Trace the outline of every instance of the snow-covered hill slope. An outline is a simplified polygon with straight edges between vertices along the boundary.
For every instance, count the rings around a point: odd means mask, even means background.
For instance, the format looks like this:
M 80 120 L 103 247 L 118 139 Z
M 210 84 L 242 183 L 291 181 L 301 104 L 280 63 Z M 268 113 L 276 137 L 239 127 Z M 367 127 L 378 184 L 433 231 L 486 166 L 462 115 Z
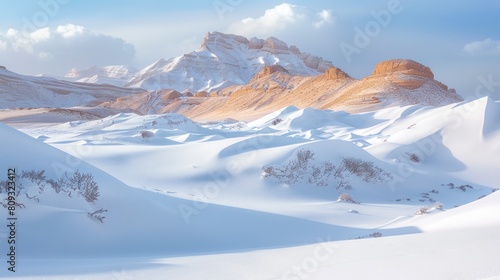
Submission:
M 144 91 L 137 89 L 122 88 L 109 85 L 102 85 L 82 83 L 76 83 L 44 77 L 35 77 L 22 75 L 11 72 L 4 68 L 0 68 L 0 109 L 19 108 L 39 108 L 44 107 L 55 108 L 79 106 L 95 106 L 103 102 L 114 100 L 119 97 Z
M 229 196 L 240 194 L 240 190 L 257 186 L 279 192 L 274 186 L 278 185 L 295 193 L 318 199 L 336 199 L 338 195 L 347 192 L 360 201 L 417 205 L 421 207 L 440 201 L 450 208 L 467 203 L 490 193 L 498 187 L 494 179 L 498 166 L 485 158 L 491 158 L 500 153 L 498 142 L 500 138 L 499 129 L 489 117 L 500 113 L 500 104 L 486 97 L 461 104 L 435 108 L 419 106 L 392 108 L 361 114 L 288 107 L 250 123 L 232 123 L 199 125 L 181 116 L 173 114 L 142 116 L 123 114 L 96 121 L 70 123 L 26 131 L 32 135 L 71 153 L 73 148 L 70 143 L 90 145 L 95 153 L 86 159 L 132 186 L 146 186 L 164 191 L 187 193 L 183 186 L 194 184 L 212 172 L 229 176 L 238 189 L 228 189 L 223 192 Z M 122 158 L 125 151 L 114 145 L 139 145 L 134 153 L 145 150 L 140 156 L 146 177 L 138 178 L 132 173 L 122 171 L 133 168 L 134 162 L 107 161 L 106 158 Z M 158 172 L 158 164 L 166 156 L 180 160 L 166 171 Z M 348 168 L 349 164 L 362 166 L 363 172 L 357 173 Z M 474 148 L 472 153 L 462 147 L 464 138 Z M 227 166 L 236 164 L 235 175 Z M 467 111 L 474 106 L 475 111 Z
M 302 52 L 295 46 L 288 47 L 286 43 L 275 38 L 261 39 L 253 38 L 249 40 L 245 37 L 215 32 L 208 32 L 203 43 L 199 49 L 179 57 L 168 59 L 162 59 L 141 70 L 127 85 L 131 87 L 141 87 L 149 90 L 172 89 L 182 92 L 187 90 L 191 92 L 204 91 L 212 91 L 232 85 L 245 84 L 266 65 L 270 66 L 276 64 L 283 67 L 293 74 L 307 76 L 316 75 L 331 67 L 332 63 L 315 56 Z
M 107 84 L 116 86 L 123 87 L 132 79 L 139 70 L 127 66 L 121 65 L 115 66 L 106 66 L 104 67 L 92 66 L 86 69 L 81 70 L 75 69 L 71 69 L 64 77 L 66 80 L 71 81 L 85 83 L 103 84 Z
M 247 250 L 270 247 L 278 247 L 314 243 L 317 235 L 339 230 L 339 238 L 351 235 L 343 227 L 281 215 L 203 203 L 203 220 L 191 219 L 193 205 L 199 206 L 199 201 L 174 197 L 155 192 L 129 187 L 115 178 L 77 158 L 68 155 L 36 139 L 32 138 L 2 124 L 0 128 L 2 135 L 0 145 L 4 148 L 0 168 L 6 172 L 11 167 L 17 172 L 16 206 L 15 215 L 17 219 L 17 254 L 20 258 L 18 270 L 23 273 L 25 259 L 90 259 L 132 256 L 136 257 L 173 256 Z M 89 181 L 76 179 L 89 174 L 98 187 L 98 198 L 89 202 L 86 187 Z M 0 195 L 2 203 L 7 204 L 6 184 L 2 184 Z M 5 226 L 0 229 L 0 239 L 5 241 L 10 234 Z M 4 222 L 9 212 L 2 207 L 0 216 Z M 1 252 L 7 252 L 8 242 L 2 242 L 0 248 Z M 27 175 L 30 171 L 43 172 L 39 175 Z M 88 153 L 85 148 L 90 146 L 83 144 L 81 154 Z M 141 172 L 138 166 L 126 172 Z M 0 275 L 7 276 L 3 268 Z M 31 153 L 24 153 L 29 148 Z M 304 230 L 295 231 L 296 227 Z
M 19 210 L 20 233 L 24 244 L 20 252 L 24 266 L 20 271 L 21 276 L 34 276 L 41 271 L 51 279 L 63 279 L 69 275 L 89 279 L 129 278 L 136 279 L 162 279 L 166 274 L 173 279 L 295 279 L 324 279 L 334 274 L 343 278 L 404 279 L 477 279 L 500 276 L 497 265 L 499 238 L 495 235 L 500 229 L 500 221 L 496 216 L 499 194 L 494 192 L 499 186 L 495 176 L 500 172 L 497 160 L 500 156 L 500 128 L 495 121 L 500 113 L 500 103 L 486 98 L 439 107 L 417 105 L 391 108 L 360 114 L 307 108 L 285 107 L 250 123 L 231 122 L 200 124 L 176 114 L 146 115 L 120 114 L 98 120 L 78 121 L 23 130 L 36 140 L 3 126 L 0 145 L 7 148 L 0 169 L 14 166 L 20 170 L 47 170 L 46 177 L 55 180 L 66 170 L 69 177 L 75 170 L 93 174 L 102 194 L 97 201 L 88 204 L 76 190 L 70 198 L 64 190 L 57 194 L 48 182 L 42 192 L 36 183 L 24 180 L 27 192 L 17 198 L 27 207 Z M 104 224 L 87 214 L 101 208 L 106 209 Z M 61 266 L 48 266 L 48 259 L 62 259 Z M 20 152 L 28 145 L 34 150 L 28 155 Z M 232 263 L 229 268 L 220 269 L 220 263 Z

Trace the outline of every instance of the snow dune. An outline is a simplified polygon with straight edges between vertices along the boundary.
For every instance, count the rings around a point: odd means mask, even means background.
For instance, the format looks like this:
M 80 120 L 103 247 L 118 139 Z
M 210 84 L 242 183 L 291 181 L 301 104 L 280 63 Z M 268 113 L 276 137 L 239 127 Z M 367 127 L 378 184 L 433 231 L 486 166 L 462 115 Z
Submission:
M 44 170 L 47 178 L 58 179 L 77 171 L 92 174 L 99 187 L 100 195 L 96 201 L 88 203 L 80 193 L 57 192 L 48 184 L 42 191 L 36 183 L 23 180 L 26 194 L 17 198 L 27 208 L 18 209 L 19 225 L 18 241 L 19 271 L 14 279 L 166 279 L 253 279 L 485 279 L 499 279 L 498 254 L 500 222 L 499 217 L 500 193 L 494 192 L 499 186 L 495 176 L 499 173 L 500 129 L 495 119 L 500 115 L 500 103 L 486 98 L 436 108 L 418 106 L 398 107 L 360 114 L 288 107 L 249 123 L 200 124 L 176 114 L 138 116 L 134 114 L 121 114 L 101 119 L 22 128 L 30 136 L 0 124 L 2 154 L 1 169 Z M 6 251 L 7 227 L 0 227 L 0 251 Z M 103 223 L 88 214 L 105 208 Z M 360 163 L 358 171 L 345 167 L 348 161 Z M 348 193 L 355 202 L 338 200 L 341 193 Z M 0 211 L 0 220 L 6 221 L 7 211 Z M 0 273 L 1 277 L 12 277 L 4 268 Z

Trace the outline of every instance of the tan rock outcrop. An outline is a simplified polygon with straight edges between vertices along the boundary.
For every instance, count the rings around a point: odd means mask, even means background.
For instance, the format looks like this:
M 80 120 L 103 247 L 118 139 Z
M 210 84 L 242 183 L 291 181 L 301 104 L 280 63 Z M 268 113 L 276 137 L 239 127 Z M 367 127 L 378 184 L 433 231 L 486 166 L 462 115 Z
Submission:
M 378 63 L 373 71 L 372 75 L 380 75 L 396 73 L 403 73 L 408 75 L 412 75 L 424 77 L 434 79 L 434 75 L 430 69 L 430 68 L 423 65 L 415 61 L 407 59 L 397 59 L 393 60 L 389 60 Z
M 346 73 L 340 69 L 335 67 L 333 67 L 328 69 L 327 69 L 324 75 L 328 80 L 337 80 L 349 78 L 351 77 Z
M 289 50 L 287 44 L 284 42 L 274 37 L 270 37 L 266 39 L 263 45 L 263 49 L 267 49 L 269 52 L 274 53 L 285 52 Z
M 209 95 L 209 93 L 205 91 L 200 91 L 202 92 L 198 92 L 194 94 L 194 97 L 208 97 Z
M 251 120 L 284 107 L 292 105 L 300 108 L 311 107 L 325 109 L 344 110 L 350 112 L 365 112 L 393 106 L 404 106 L 416 104 L 427 106 L 440 106 L 464 100 L 453 90 L 448 90 L 447 86 L 433 79 L 433 75 L 430 69 L 421 64 L 411 60 L 389 60 L 378 64 L 373 74 L 360 80 L 356 80 L 340 69 L 331 66 L 326 69 L 325 73 L 317 76 L 305 76 L 293 75 L 283 67 L 279 65 L 265 66 L 253 77 L 249 84 L 243 85 L 234 85 L 209 94 L 210 98 L 181 98 L 166 100 L 158 111 L 163 112 L 177 112 L 197 120 L 217 120 L 229 117 L 244 120 Z M 124 108 L 136 108 L 122 101 Z M 154 98 L 143 98 L 147 100 L 157 100 Z M 139 107 L 135 110 L 141 111 L 143 107 Z M 149 105 L 145 110 L 151 110 Z
M 162 99 L 175 99 L 180 97 L 183 95 L 179 92 L 174 90 L 164 90 L 159 92 L 162 97 Z
M 264 66 L 259 73 L 257 73 L 251 81 L 256 80 L 261 78 L 266 77 L 276 72 L 289 73 L 286 69 L 279 65 L 275 64 L 276 65 L 268 66 Z

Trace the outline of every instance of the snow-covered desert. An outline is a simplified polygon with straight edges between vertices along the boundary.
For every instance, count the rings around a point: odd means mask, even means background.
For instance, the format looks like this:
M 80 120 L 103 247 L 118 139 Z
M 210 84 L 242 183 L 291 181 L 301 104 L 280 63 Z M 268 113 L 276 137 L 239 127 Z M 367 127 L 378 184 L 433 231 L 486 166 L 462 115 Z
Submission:
M 196 123 L 178 114 L 142 115 L 123 113 L 89 121 L 72 121 L 60 124 L 23 126 L 19 131 L 2 124 L 2 169 L 16 168 L 18 190 L 17 201 L 17 275 L 31 279 L 161 279 L 169 279 L 325 279 L 334 276 L 343 279 L 447 279 L 486 278 L 500 275 L 498 245 L 500 198 L 497 194 L 500 150 L 500 128 L 495 120 L 500 114 L 500 103 L 486 97 L 441 107 L 407 106 L 356 114 L 335 111 L 288 107 L 251 122 Z M 99 197 L 91 201 L 77 186 L 63 183 L 76 177 L 74 173 L 91 175 L 98 186 Z M 2 241 L 7 240 L 9 232 L 4 226 L 1 232 Z M 7 242 L 2 242 L 2 251 L 7 250 Z M 7 196 L 4 188 L 1 194 L 4 200 Z M 8 211 L 2 211 L 3 221 Z
M 161 59 L 140 70 L 122 65 L 70 69 L 64 77 L 23 75 L 2 66 L 0 70 L 0 248 L 0 279 L 167 279 L 171 280 L 230 279 L 500 279 L 500 124 L 500 102 L 490 94 L 460 93 L 435 79 L 432 69 L 414 60 L 396 58 L 358 67 L 374 69 L 366 77 L 355 79 L 326 59 L 302 51 L 274 37 L 260 39 L 209 31 L 198 49 L 175 58 Z

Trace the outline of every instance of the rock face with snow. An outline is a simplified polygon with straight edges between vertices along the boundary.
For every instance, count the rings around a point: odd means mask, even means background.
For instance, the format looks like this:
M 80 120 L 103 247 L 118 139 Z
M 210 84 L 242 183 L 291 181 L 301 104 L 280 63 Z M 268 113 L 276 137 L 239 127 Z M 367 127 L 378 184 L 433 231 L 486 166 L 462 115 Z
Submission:
M 375 68 L 372 75 L 359 80 L 353 79 L 341 69 L 333 67 L 326 69 L 325 73 L 314 76 L 299 76 L 280 65 L 264 66 L 246 85 L 233 85 L 211 94 L 209 99 L 203 96 L 170 99 L 165 102 L 158 103 L 152 102 L 156 98 L 147 98 L 145 102 L 151 105 L 146 111 L 141 110 L 142 106 L 132 108 L 144 113 L 151 112 L 174 112 L 184 114 L 192 118 L 203 120 L 221 120 L 229 117 L 245 120 L 251 120 L 283 107 L 292 105 L 301 108 L 310 107 L 324 109 L 344 110 L 350 112 L 365 112 L 393 106 L 404 106 L 418 104 L 428 106 L 441 106 L 464 100 L 453 90 L 449 90 L 447 86 L 433 79 L 434 76 L 430 68 L 412 60 L 397 59 L 381 62 Z M 130 96 L 118 102 L 107 102 L 106 106 L 112 108 L 130 108 L 130 102 L 138 104 L 135 97 Z M 283 44 L 264 42 L 262 46 L 274 47 L 278 52 L 284 49 Z M 244 37 L 237 37 L 239 42 L 246 42 Z M 254 41 L 254 47 L 261 46 Z
M 133 87 L 139 87 L 151 90 L 170 88 L 181 92 L 188 90 L 192 92 L 203 91 L 211 92 L 229 86 L 246 84 L 265 66 L 279 65 L 294 75 L 307 76 L 318 75 L 334 65 L 330 62 L 309 54 L 300 52 L 297 47 L 289 47 L 285 42 L 273 37 L 267 38 L 266 40 L 254 38 L 248 39 L 242 36 L 211 32 L 206 35 L 201 47 L 197 50 L 179 57 L 168 59 L 162 59 L 141 70 L 126 86 Z

